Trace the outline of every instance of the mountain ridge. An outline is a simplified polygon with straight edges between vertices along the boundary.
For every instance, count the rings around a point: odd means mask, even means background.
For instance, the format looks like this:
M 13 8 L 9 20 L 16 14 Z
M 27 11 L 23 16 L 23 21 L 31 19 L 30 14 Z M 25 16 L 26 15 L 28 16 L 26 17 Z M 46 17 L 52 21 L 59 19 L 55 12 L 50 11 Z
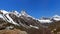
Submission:
M 50 29 L 50 26 L 53 26 L 55 24 L 55 21 L 58 22 L 60 21 L 60 19 L 59 19 L 60 17 L 57 15 L 52 17 L 52 18 L 46 18 L 46 17 L 44 17 L 40 19 L 35 18 L 27 14 L 25 11 L 23 11 L 20 13 L 18 11 L 9 12 L 4 10 L 0 10 L 0 18 L 1 20 L 0 20 L 1 26 L 0 26 L 1 28 L 0 28 L 1 31 L 2 29 L 9 29 L 10 30 L 10 29 L 13 29 L 16 28 L 16 29 L 21 29 L 22 31 L 26 31 L 28 34 L 51 34 L 52 32 L 51 31 L 52 29 Z M 51 27 L 51 28 L 53 28 L 53 27 Z M 53 24 L 53 25 L 52 25 Z M 48 28 L 49 28 L 49 29 Z

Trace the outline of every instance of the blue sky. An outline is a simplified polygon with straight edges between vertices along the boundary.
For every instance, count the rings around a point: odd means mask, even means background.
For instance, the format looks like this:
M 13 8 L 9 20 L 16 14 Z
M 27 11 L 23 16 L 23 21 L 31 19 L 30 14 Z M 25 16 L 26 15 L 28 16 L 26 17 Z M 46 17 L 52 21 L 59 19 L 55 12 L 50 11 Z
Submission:
M 0 0 L 0 9 L 3 9 L 9 11 L 16 10 L 20 12 L 22 10 L 26 10 L 27 13 L 32 16 L 36 18 L 39 18 L 43 16 L 48 17 L 50 17 L 57 14 L 58 15 L 60 15 L 60 0 Z

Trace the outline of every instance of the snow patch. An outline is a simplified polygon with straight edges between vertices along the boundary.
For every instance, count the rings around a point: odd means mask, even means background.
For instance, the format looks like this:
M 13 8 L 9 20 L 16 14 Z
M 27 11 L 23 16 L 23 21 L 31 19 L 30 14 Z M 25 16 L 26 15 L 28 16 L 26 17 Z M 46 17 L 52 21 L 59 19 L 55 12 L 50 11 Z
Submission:
M 47 19 L 45 20 L 40 19 L 42 20 L 37 20 L 41 22 L 39 23 L 49 23 L 53 22 Z
M 2 14 L 0 14 L 0 18 L 4 18 Z
M 20 25 L 16 23 L 15 23 L 11 17 L 7 14 L 6 16 L 8 19 L 6 20 L 10 23 L 17 25 Z
M 29 26 L 37 29 L 39 29 L 39 27 L 31 25 Z

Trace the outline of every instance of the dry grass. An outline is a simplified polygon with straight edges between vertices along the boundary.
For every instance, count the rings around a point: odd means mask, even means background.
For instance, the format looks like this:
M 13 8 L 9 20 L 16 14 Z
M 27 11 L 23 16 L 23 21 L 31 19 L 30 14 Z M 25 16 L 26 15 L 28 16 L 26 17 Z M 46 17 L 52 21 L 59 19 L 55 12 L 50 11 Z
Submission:
M 12 30 L 0 30 L 0 34 L 27 34 L 27 32 L 16 29 Z

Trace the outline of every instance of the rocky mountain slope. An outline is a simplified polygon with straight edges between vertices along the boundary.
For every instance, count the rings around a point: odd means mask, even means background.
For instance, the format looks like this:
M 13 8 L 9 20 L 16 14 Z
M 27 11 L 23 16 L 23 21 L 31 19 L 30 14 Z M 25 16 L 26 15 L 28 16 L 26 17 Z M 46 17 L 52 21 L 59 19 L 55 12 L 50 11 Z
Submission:
M 60 16 L 56 15 L 51 18 L 41 18 L 41 19 L 38 19 L 33 17 L 29 15 L 25 11 L 21 11 L 21 13 L 17 12 L 17 11 L 12 11 L 13 12 L 5 11 L 5 10 L 0 10 L 0 33 L 1 33 L 1 31 L 9 31 L 10 32 L 10 29 L 12 31 L 13 30 L 14 31 L 15 28 L 17 30 L 25 31 L 25 34 L 54 34 L 58 32 L 54 32 L 54 29 L 56 29 L 58 31 L 58 28 L 60 28 Z M 6 34 L 8 34 L 6 33 Z M 57 27 L 58 26 L 58 27 Z M 60 31 L 60 30 L 59 30 Z M 53 32 L 52 31 L 53 31 Z M 4 32 L 3 32 L 4 33 Z M 21 33 L 20 34 L 21 34 Z

